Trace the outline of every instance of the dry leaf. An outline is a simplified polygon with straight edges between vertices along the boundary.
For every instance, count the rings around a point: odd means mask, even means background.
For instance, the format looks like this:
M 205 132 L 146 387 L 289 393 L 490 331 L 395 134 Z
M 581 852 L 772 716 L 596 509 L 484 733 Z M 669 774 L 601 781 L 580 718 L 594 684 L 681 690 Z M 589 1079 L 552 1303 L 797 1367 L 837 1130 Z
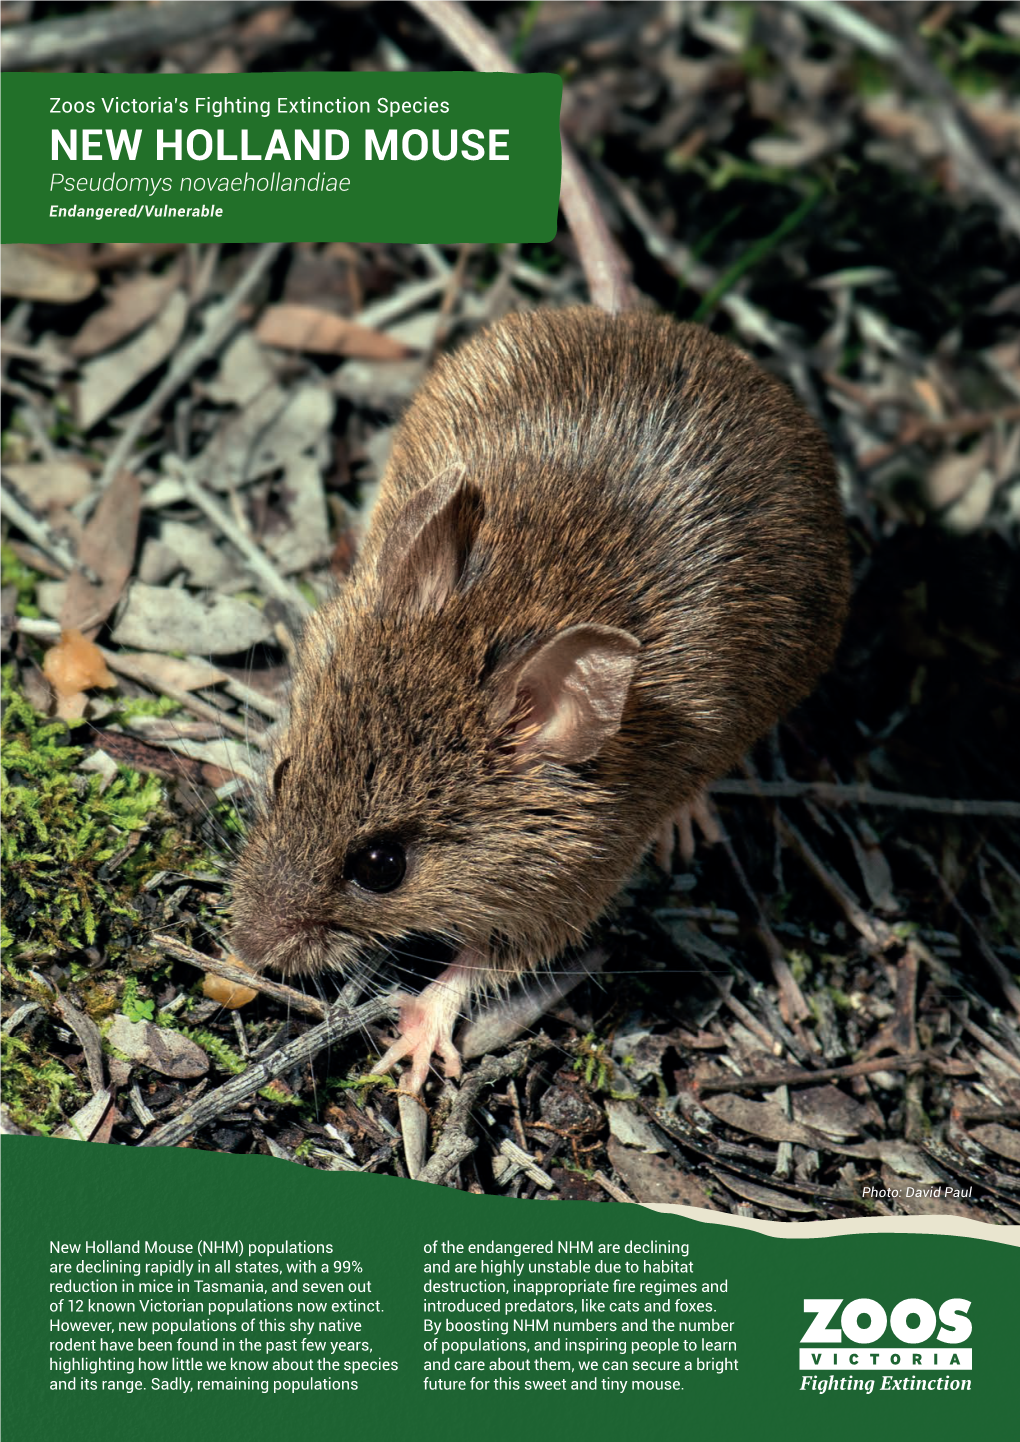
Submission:
M 100 585 L 91 584 L 80 569 L 73 572 L 69 580 L 59 619 L 64 629 L 76 628 L 93 637 L 117 604 L 133 568 L 141 504 L 141 488 L 137 477 L 125 469 L 118 473 L 100 500 L 82 535 L 78 548 L 78 558 L 81 565 L 91 568 L 100 578 Z
M 39 512 L 55 509 L 63 509 L 73 505 L 87 494 L 91 488 L 91 478 L 87 469 L 79 463 L 64 461 L 12 464 L 5 466 L 5 473 L 35 510 Z
M 287 466 L 280 490 L 287 511 L 286 524 L 262 537 L 263 545 L 283 575 L 300 572 L 325 560 L 329 552 L 329 520 L 321 473 L 317 464 L 307 457 L 297 457 Z
M 740 1176 L 708 1166 L 708 1170 L 727 1188 L 746 1201 L 769 1209 L 803 1215 L 816 1213 L 818 1209 L 815 1204 L 805 1202 L 794 1196 L 751 1182 Z
M 666 1148 L 648 1120 L 634 1109 L 632 1104 L 611 1100 L 606 1103 L 606 1112 L 610 1127 L 611 1135 L 625 1145 L 650 1153 L 661 1154 L 665 1152 Z
M 209 1057 L 193 1042 L 179 1033 L 160 1028 L 149 1022 L 132 1022 L 123 1014 L 115 1014 L 106 1033 L 106 1039 L 110 1046 L 133 1062 L 147 1067 L 164 1075 L 185 1079 L 204 1075 L 209 1070 Z
M 87 431 L 106 415 L 149 373 L 164 363 L 175 348 L 184 330 L 188 311 L 188 302 L 183 292 L 177 290 L 168 300 L 161 313 L 138 337 L 123 347 L 100 357 L 85 366 L 76 393 L 76 418 L 82 429 Z
M 162 309 L 179 280 L 180 266 L 176 265 L 163 275 L 144 274 L 116 281 L 104 306 L 87 319 L 69 346 L 71 354 L 84 359 L 104 351 L 137 332 Z
M 985 1148 L 1020 1165 L 1020 1132 L 996 1123 L 973 1127 L 969 1134 Z
M 52 254 L 21 245 L 9 244 L 0 247 L 0 291 L 3 295 L 58 304 L 74 304 L 91 295 L 98 285 L 93 271 L 73 268 L 62 263 Z
M 143 668 L 154 681 L 183 690 L 195 690 L 215 686 L 226 679 L 225 673 L 209 663 L 190 661 L 156 652 L 140 652 L 130 657 L 133 662 Z
M 614 1136 L 608 1141 L 607 1152 L 614 1169 L 638 1202 L 676 1204 L 716 1211 L 720 1210 L 697 1177 L 681 1170 L 672 1162 L 645 1152 L 624 1147 Z
M 261 316 L 256 331 L 257 337 L 263 344 L 285 349 L 372 359 L 389 360 L 404 359 L 408 354 L 407 346 L 377 331 L 329 312 L 312 307 L 285 303 L 268 307 Z
M 336 402 L 322 385 L 303 385 L 288 393 L 274 385 L 259 393 L 240 414 L 219 429 L 196 462 L 193 473 L 196 480 L 216 491 L 227 492 L 259 477 L 286 467 L 295 458 L 313 450 L 331 428 Z
M 770 1102 L 756 1102 L 729 1092 L 700 1099 L 704 1109 L 730 1126 L 761 1139 L 778 1142 L 795 1142 L 811 1147 L 823 1144 L 825 1140 L 803 1124 L 787 1118 L 779 1106 Z
M 129 587 L 113 628 L 112 637 L 117 644 L 145 650 L 196 652 L 211 655 L 225 655 L 244 652 L 273 635 L 272 625 L 264 615 L 246 602 L 227 597 L 199 598 L 181 589 L 158 588 L 135 582 Z

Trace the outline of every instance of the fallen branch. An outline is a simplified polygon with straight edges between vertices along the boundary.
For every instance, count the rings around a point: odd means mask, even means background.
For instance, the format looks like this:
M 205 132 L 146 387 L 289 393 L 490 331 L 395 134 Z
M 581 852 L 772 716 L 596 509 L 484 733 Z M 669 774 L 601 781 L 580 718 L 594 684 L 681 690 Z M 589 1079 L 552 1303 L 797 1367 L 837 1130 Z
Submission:
M 326 1048 L 386 1017 L 396 1016 L 398 1009 L 392 999 L 384 996 L 371 1000 L 352 1011 L 337 1005 L 324 1022 L 287 1045 L 275 1051 L 214 1091 L 206 1094 L 191 1107 L 161 1126 L 140 1142 L 139 1146 L 178 1146 L 202 1127 L 256 1093 L 274 1078 L 311 1060 Z
M 561 134 L 562 158 L 560 205 L 574 239 L 593 303 L 611 313 L 627 309 L 636 299 L 630 282 L 628 262 L 609 231 L 586 174 L 568 141 Z M 504 54 L 491 35 L 458 0 L 410 0 L 411 4 L 476 71 L 517 74 L 522 73 Z
M 819 782 L 722 780 L 710 786 L 712 796 L 761 797 L 775 799 L 807 799 L 832 803 L 892 808 L 958 816 L 983 816 L 1020 820 L 1020 802 L 998 800 L 958 799 L 922 796 L 883 790 L 864 783 L 843 784 Z

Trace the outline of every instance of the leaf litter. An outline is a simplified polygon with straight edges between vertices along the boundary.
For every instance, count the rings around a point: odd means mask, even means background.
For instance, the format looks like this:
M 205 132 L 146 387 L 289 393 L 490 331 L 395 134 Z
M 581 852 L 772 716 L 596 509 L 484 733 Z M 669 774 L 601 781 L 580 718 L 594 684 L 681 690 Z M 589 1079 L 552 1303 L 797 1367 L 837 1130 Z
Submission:
M 797 6 L 698 4 L 542 7 L 523 37 L 509 7 L 489 20 L 526 69 L 568 66 L 563 125 L 586 158 L 645 301 L 727 332 L 791 384 L 828 429 L 841 466 L 857 579 L 854 612 L 834 674 L 716 794 L 727 838 L 671 877 L 647 864 L 598 932 L 607 967 L 552 1006 L 538 1033 L 469 1071 L 463 1096 L 431 1091 L 435 1177 L 471 1079 L 485 1075 L 485 1121 L 447 1182 L 515 1194 L 662 1201 L 783 1220 L 938 1210 L 996 1223 L 1020 1221 L 1020 1042 L 1017 1031 L 1020 910 L 1017 522 L 1020 517 L 1020 295 L 1012 198 L 1020 186 L 1020 131 L 1008 77 L 1017 36 L 1007 4 L 871 7 L 861 44 Z M 182 246 L 4 247 L 5 487 L 31 514 L 8 510 L 3 571 L 8 899 L 4 903 L 8 1127 L 133 1145 L 165 1138 L 184 1105 L 198 1107 L 192 1143 L 405 1172 L 392 1091 L 373 1082 L 362 1032 L 287 1064 L 274 1090 L 247 1063 L 319 1024 L 261 978 L 236 1025 L 201 976 L 230 969 L 221 915 L 249 777 L 280 702 L 301 606 L 344 574 L 374 496 L 394 424 L 432 352 L 506 310 L 587 298 L 573 239 L 565 229 L 549 247 L 474 248 L 458 267 L 455 247 L 292 245 L 238 298 L 255 247 L 182 253 Z M 384 67 L 393 48 L 420 65 L 436 63 L 428 15 L 376 5 L 376 27 L 341 36 L 304 14 L 295 40 L 329 68 Z M 71 625 L 96 635 L 117 683 L 85 691 L 84 719 L 60 723 L 42 661 Z M 270 54 L 291 8 L 282 5 L 268 30 L 242 23 L 224 39 L 217 63 L 236 71 Z M 218 335 L 173 390 L 165 382 L 181 347 Z M 950 140 L 961 115 L 982 149 L 973 167 Z M 962 1193 L 936 1205 L 905 1190 L 939 1184 Z M 173 63 L 201 69 L 201 47 L 182 41 Z M 203 1078 L 169 1070 L 199 1052 Z M 898 1187 L 900 1199 L 868 1200 L 865 1187 Z M 113 468 L 127 433 L 142 445 Z

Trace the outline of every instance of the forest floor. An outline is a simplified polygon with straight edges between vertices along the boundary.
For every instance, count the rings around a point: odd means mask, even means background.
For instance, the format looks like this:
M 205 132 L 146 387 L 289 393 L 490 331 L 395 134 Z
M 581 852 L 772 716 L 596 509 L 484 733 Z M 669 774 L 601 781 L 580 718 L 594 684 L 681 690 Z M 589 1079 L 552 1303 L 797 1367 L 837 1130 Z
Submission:
M 1016 95 L 1020 12 L 998 3 L 799 4 L 476 5 L 475 13 L 520 67 L 564 76 L 563 121 L 644 303 L 726 334 L 791 386 L 828 433 L 839 464 L 856 581 L 852 614 L 836 665 L 814 694 L 712 792 L 726 838 L 666 877 L 650 861 L 597 931 L 605 967 L 555 1004 L 525 1040 L 469 1066 L 464 1084 L 431 1083 L 429 1179 L 504 1195 L 674 1202 L 775 1221 L 927 1213 L 1020 1223 L 1020 567 L 1020 107 Z M 575 240 L 565 225 L 550 245 L 8 246 L 3 257 L 4 1126 L 19 1132 L 269 1153 L 315 1166 L 408 1172 L 399 1095 L 370 1071 L 386 1021 L 376 999 L 324 1034 L 342 977 L 307 996 L 260 977 L 241 1007 L 225 934 L 230 867 L 258 754 L 281 711 L 297 617 L 347 575 L 399 415 L 434 356 L 505 312 L 588 300 Z M 462 69 L 424 12 L 402 5 L 238 4 L 218 32 L 174 39 L 117 34 L 136 7 L 82 7 L 102 30 L 100 50 L 58 32 L 44 63 L 74 72 L 232 72 Z M 3 3 L 4 46 L 70 22 L 68 7 Z

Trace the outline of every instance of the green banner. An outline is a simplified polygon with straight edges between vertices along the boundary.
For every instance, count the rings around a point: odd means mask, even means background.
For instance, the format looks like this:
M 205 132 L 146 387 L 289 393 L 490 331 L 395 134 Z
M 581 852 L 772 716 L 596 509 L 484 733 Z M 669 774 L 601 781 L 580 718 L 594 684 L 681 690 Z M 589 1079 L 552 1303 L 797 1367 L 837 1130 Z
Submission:
M 4 183 L 3 242 L 120 241 L 222 241 L 544 242 L 555 235 L 560 171 L 559 112 L 562 84 L 558 76 L 460 73 L 367 73 L 186 76 L 5 75 L 1 98 Z
M 4 1401 L 9 1436 L 212 1439 L 231 1431 L 255 1442 L 326 1426 L 377 1432 L 412 1417 L 416 1438 L 477 1431 L 488 1439 L 517 1438 L 528 1425 L 571 1434 L 622 1427 L 727 1436 L 736 1425 L 764 1438 L 822 1432 L 829 1442 L 878 1429 L 915 1435 L 995 1435 L 1014 1410 L 1015 1299 L 1020 1289 L 1020 1250 L 1003 1242 L 944 1236 L 869 1234 L 807 1240 L 798 1226 L 781 1238 L 625 1205 L 547 1204 L 480 1197 L 387 1177 L 320 1172 L 268 1159 L 5 1138 Z

